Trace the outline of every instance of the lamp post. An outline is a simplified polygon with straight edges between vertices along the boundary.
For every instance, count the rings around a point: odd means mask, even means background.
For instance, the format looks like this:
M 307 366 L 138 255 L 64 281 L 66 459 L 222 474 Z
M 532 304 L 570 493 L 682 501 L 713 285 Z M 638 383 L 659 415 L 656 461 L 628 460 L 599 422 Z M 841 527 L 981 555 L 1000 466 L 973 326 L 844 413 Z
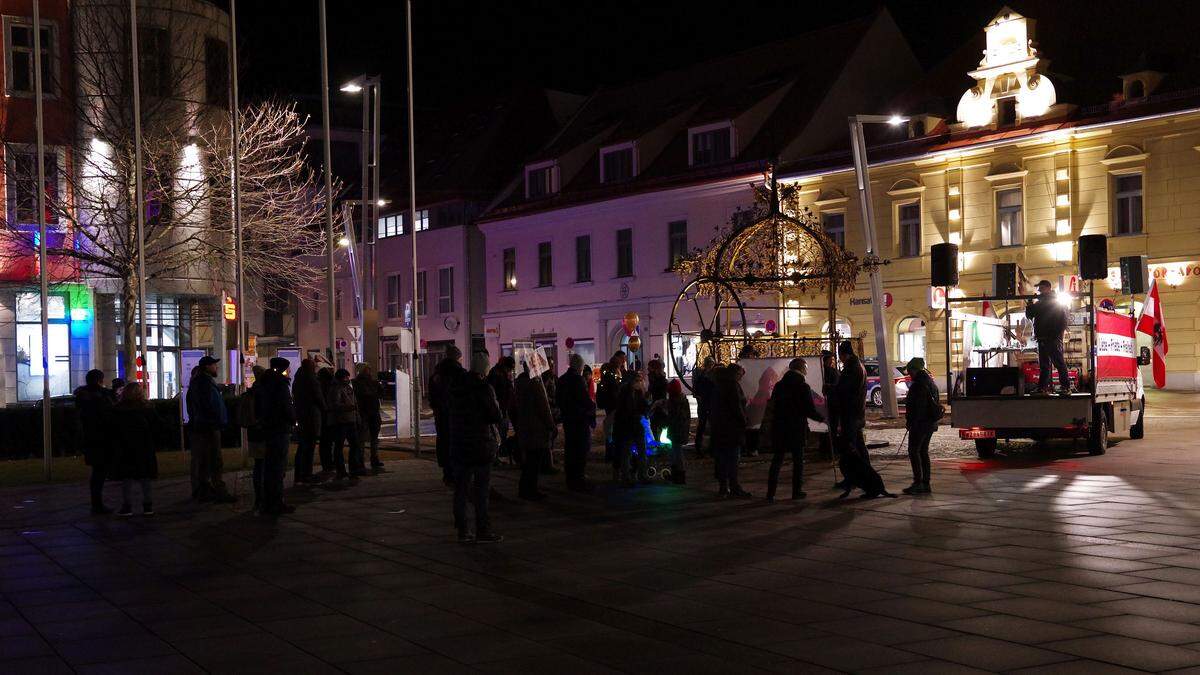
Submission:
M 859 197 L 868 258 L 878 256 L 878 244 L 874 218 L 865 141 L 863 131 L 864 124 L 888 124 L 896 127 L 908 119 L 897 115 L 888 116 L 876 115 L 856 115 L 848 118 L 856 180 Z M 898 407 L 891 375 L 892 370 L 888 356 L 884 314 L 882 282 L 879 265 L 873 265 L 869 274 L 874 331 L 880 376 L 880 389 L 882 394 L 885 419 L 898 416 Z
M 41 24 L 38 0 L 34 0 L 32 8 L 35 104 L 35 116 L 37 183 L 38 259 L 40 294 L 40 327 L 42 379 L 43 383 L 42 402 L 43 477 L 48 481 L 52 478 L 52 441 L 49 344 L 48 303 L 49 297 L 47 228 L 45 214 L 45 156 L 42 66 Z
M 420 353 L 420 340 L 417 286 L 417 232 L 416 221 L 417 207 L 416 200 L 414 104 L 413 69 L 412 0 L 406 0 L 407 101 L 409 150 L 409 168 L 410 188 L 409 200 L 411 232 L 411 263 L 413 284 L 412 332 L 413 339 L 411 369 L 412 426 L 414 437 L 414 453 L 419 457 L 421 452 L 420 418 L 421 380 L 419 357 Z
M 331 151 L 331 130 L 328 73 L 328 54 L 326 8 L 326 0 L 319 0 L 319 18 L 322 90 L 324 182 L 324 203 L 326 219 L 327 251 L 327 293 L 326 302 L 327 308 L 328 352 L 331 365 L 336 363 L 336 337 L 334 312 L 335 296 L 335 278 L 334 273 L 335 237 L 333 217 Z
M 373 372 L 378 370 L 378 324 L 375 273 L 376 266 L 374 249 L 379 208 L 380 138 L 380 76 L 363 74 L 340 86 L 340 91 L 352 94 L 361 94 L 362 108 L 361 175 L 361 199 L 357 202 L 361 207 L 361 241 L 362 261 L 360 274 L 363 297 L 361 316 L 360 356 L 371 368 Z

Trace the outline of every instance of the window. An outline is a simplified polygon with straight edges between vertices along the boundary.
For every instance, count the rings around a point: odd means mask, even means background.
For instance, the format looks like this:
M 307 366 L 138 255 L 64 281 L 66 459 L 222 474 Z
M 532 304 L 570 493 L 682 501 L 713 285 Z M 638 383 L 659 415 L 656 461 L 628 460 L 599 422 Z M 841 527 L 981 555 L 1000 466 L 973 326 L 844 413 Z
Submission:
M 921 236 L 920 201 L 900 205 L 898 209 L 899 237 L 899 256 L 904 257 L 915 257 L 921 255 Z
M 582 235 L 576 237 L 575 241 L 576 263 L 576 283 L 590 282 L 592 280 L 591 265 L 591 240 L 590 235 Z
M 630 180 L 634 175 L 634 152 L 632 146 L 601 152 L 601 183 L 610 183 Z
M 320 308 L 319 310 L 320 295 L 317 291 L 312 294 L 312 305 L 310 309 L 310 323 L 317 323 L 320 319 Z
M 427 274 L 425 271 L 418 271 L 416 280 L 417 286 L 417 312 L 418 316 L 426 316 L 427 312 L 426 299 L 427 282 L 426 284 Z
M 6 32 L 5 41 L 7 45 L 6 58 L 6 71 L 7 93 L 14 94 L 33 95 L 35 86 L 34 79 L 33 34 L 31 22 L 27 19 L 12 17 L 5 17 Z M 42 56 L 42 81 L 43 93 L 47 95 L 57 93 L 55 31 L 52 25 L 43 22 L 40 35 Z
M 508 248 L 503 250 L 502 257 L 503 289 L 506 291 L 515 291 L 517 288 L 516 265 L 516 252 L 515 248 Z
M 549 195 L 555 193 L 554 176 L 554 165 L 550 164 L 532 168 L 528 168 L 526 172 L 526 194 L 527 198 L 537 198 Z
M 342 319 L 342 303 L 343 293 L 341 289 L 337 289 L 335 293 L 335 302 L 334 313 L 336 321 Z
M 1142 233 L 1143 228 L 1143 179 L 1141 174 L 1117 175 L 1114 180 L 1115 208 L 1114 234 L 1119 235 Z
M 37 224 L 37 158 L 36 149 L 28 149 L 9 146 L 7 150 L 8 164 L 7 198 L 10 221 L 17 224 Z M 57 151 L 48 148 L 44 154 L 45 198 L 46 202 L 45 219 L 48 224 L 58 224 L 57 210 L 52 205 L 57 201 L 59 183 Z
M 229 80 L 228 47 L 224 41 L 213 38 L 205 38 L 205 100 L 207 104 L 224 108 L 228 108 L 229 92 L 228 88 Z
M 351 298 L 352 314 L 352 318 L 356 320 L 360 318 L 360 304 L 359 299 L 355 293 L 355 297 Z
M 633 275 L 633 252 L 632 229 L 628 228 L 617 230 L 616 237 L 617 272 L 616 276 L 621 277 L 629 277 Z
M 439 311 L 440 314 L 448 314 L 454 312 L 454 275 L 452 266 L 438 269 Z
M 165 29 L 148 26 L 138 26 L 138 45 L 140 72 L 140 85 L 143 95 L 163 97 L 171 96 L 173 87 L 172 76 L 170 33 Z
M 822 225 L 825 233 L 841 248 L 845 248 L 845 214 L 842 212 L 830 212 L 821 214 Z
M 552 252 L 552 247 L 551 242 L 542 242 L 538 244 L 538 287 L 548 287 L 553 285 Z
M 574 354 L 578 354 L 583 359 L 584 363 L 589 365 L 596 363 L 595 341 L 592 339 L 576 339 L 570 351 Z
M 43 366 L 43 344 L 41 332 L 41 313 L 40 296 L 36 293 L 16 293 L 16 323 L 16 375 L 18 400 L 36 400 L 41 398 L 47 373 Z M 67 297 L 61 293 L 48 296 L 48 347 L 45 351 L 51 396 L 60 396 L 70 394 L 71 355 L 70 344 L 70 326 Z
M 387 319 L 395 319 L 400 317 L 401 297 L 401 274 L 389 274 L 386 279 L 386 302 L 385 306 Z
M 1016 97 L 1005 97 L 997 100 L 997 126 L 1002 127 L 1013 126 L 1018 123 L 1016 101 Z
M 999 244 L 1002 247 L 1023 245 L 1023 239 L 1022 188 L 1012 188 L 998 191 L 996 195 L 996 216 Z
M 731 158 L 732 130 L 731 126 L 724 126 L 719 128 L 702 131 L 691 132 L 691 165 L 697 166 L 725 161 Z
M 419 232 L 428 230 L 430 226 L 429 209 L 422 209 L 416 211 L 416 224 L 415 231 Z
M 295 316 L 292 311 L 291 295 L 278 289 L 269 289 L 264 293 L 263 308 L 263 334 L 268 335 L 286 335 L 295 332 Z
M 669 222 L 668 227 L 668 269 L 674 269 L 679 260 L 686 256 L 688 251 L 687 234 L 687 220 Z
M 403 234 L 403 219 L 401 215 L 394 215 L 381 218 L 378 221 L 378 228 L 379 238 L 384 238 L 401 235 Z
M 904 319 L 900 322 L 897 332 L 898 338 L 898 354 L 900 363 L 906 363 L 913 358 L 926 358 L 926 327 L 924 321 L 919 317 L 912 316 Z

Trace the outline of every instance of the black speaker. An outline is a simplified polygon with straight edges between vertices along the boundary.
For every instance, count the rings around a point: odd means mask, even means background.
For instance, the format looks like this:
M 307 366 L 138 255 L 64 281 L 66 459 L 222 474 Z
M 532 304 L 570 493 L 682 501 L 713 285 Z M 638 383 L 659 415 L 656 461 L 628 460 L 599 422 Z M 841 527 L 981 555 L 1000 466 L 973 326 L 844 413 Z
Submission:
M 946 243 L 940 243 L 932 246 L 931 253 L 931 286 L 938 287 L 946 287 L 957 286 L 959 282 L 958 267 L 958 255 L 959 249 L 956 244 Z
M 1005 395 L 1015 395 L 1019 393 L 1018 386 L 1020 378 L 1020 370 L 1016 367 L 1003 366 L 1003 367 L 968 368 L 966 374 L 966 395 L 971 396 L 986 395 L 990 396 Z
M 1091 234 L 1079 236 L 1078 243 L 1079 269 L 1081 278 L 1087 280 L 1106 279 L 1108 275 L 1107 238 L 1104 234 Z
M 998 298 L 1014 296 L 1018 294 L 1018 279 L 1020 275 L 1016 263 L 993 263 L 992 288 L 992 296 Z
M 1121 290 L 1122 294 L 1143 294 L 1148 292 L 1150 283 L 1147 256 L 1125 256 L 1120 258 Z

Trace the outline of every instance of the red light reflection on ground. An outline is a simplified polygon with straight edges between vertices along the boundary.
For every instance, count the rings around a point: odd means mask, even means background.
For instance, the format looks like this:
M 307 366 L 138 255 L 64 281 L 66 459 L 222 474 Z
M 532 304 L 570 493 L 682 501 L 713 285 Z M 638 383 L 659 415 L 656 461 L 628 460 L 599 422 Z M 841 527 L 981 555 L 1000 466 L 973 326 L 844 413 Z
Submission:
M 964 461 L 959 463 L 959 471 L 968 472 L 1013 469 L 1024 469 L 1048 466 L 1066 470 L 1078 470 L 1082 463 L 1072 460 L 1063 461 L 1045 460 L 995 459 L 990 460 Z

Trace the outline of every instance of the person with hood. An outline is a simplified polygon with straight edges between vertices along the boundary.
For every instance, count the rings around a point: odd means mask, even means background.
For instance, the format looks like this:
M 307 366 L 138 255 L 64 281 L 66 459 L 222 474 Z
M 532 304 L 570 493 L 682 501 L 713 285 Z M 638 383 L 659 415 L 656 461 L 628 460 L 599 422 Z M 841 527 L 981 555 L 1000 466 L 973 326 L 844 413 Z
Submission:
M 358 432 L 361 444 L 369 448 L 371 469 L 380 472 L 384 466 L 379 455 L 379 435 L 382 424 L 381 401 L 383 394 L 382 386 L 372 373 L 369 365 L 361 362 L 356 368 L 357 372 L 352 384 L 359 415 L 359 425 Z
M 541 377 L 532 377 L 526 372 L 518 379 L 515 394 L 516 421 L 518 420 L 516 432 L 522 457 L 518 496 L 522 499 L 533 501 L 545 500 L 546 494 L 538 490 L 538 477 L 544 465 L 549 461 L 551 437 L 556 432 L 556 425 L 545 388 Z
M 157 478 L 158 472 L 157 462 L 158 438 L 162 428 L 161 420 L 148 403 L 144 386 L 133 385 L 122 388 L 119 402 L 112 408 L 109 420 L 113 459 L 113 478 L 122 482 L 122 506 L 116 515 L 124 517 L 132 516 L 133 484 L 140 483 L 142 500 L 142 513 L 147 516 L 154 515 L 152 500 L 152 481 Z
M 747 418 L 746 413 L 747 400 L 739 383 L 746 371 L 739 365 L 734 363 L 714 371 L 714 388 L 711 415 L 711 443 L 716 464 L 715 469 L 719 486 L 718 497 L 751 498 L 752 494 L 743 489 L 738 480 L 738 466 L 741 450 L 746 441 Z
M 614 479 L 630 486 L 635 479 L 643 481 L 647 480 L 647 452 L 646 429 L 642 422 L 649 412 L 649 403 L 647 397 L 645 375 L 640 371 L 633 371 L 621 386 L 614 415 L 613 433 L 615 453 L 613 460 L 614 468 Z
M 77 388 L 74 392 L 75 405 L 78 411 L 85 461 L 91 468 L 89 484 L 91 504 L 91 512 L 96 515 L 110 514 L 111 510 L 103 503 L 103 490 L 112 460 L 112 447 L 107 436 L 110 411 L 116 403 L 116 399 L 111 390 L 104 387 L 104 373 L 96 368 L 87 372 L 84 386 Z
M 455 479 L 453 512 L 459 543 L 494 543 L 504 540 L 491 527 L 488 510 L 490 474 L 492 465 L 499 448 L 498 426 L 503 418 L 495 395 L 484 374 L 488 372 L 488 355 L 486 351 L 478 351 L 472 355 L 470 371 L 463 371 L 450 383 L 449 396 L 450 457 Z M 469 495 L 474 501 L 475 529 L 473 535 L 468 526 L 466 507 Z
M 237 501 L 228 491 L 222 478 L 223 466 L 221 451 L 221 432 L 229 422 L 227 408 L 215 380 L 219 360 L 205 355 L 200 360 L 196 371 L 189 383 L 186 396 L 191 446 L 191 478 L 193 499 L 203 502 L 231 503 Z
M 257 423 L 262 432 L 265 453 L 262 483 L 262 513 L 276 516 L 294 512 L 294 507 L 285 504 L 283 500 L 284 478 L 286 470 L 291 432 L 296 420 L 290 382 L 287 373 L 290 363 L 286 358 L 272 357 L 269 362 L 270 367 L 254 385 L 256 391 L 254 399 Z
M 913 476 L 913 482 L 911 486 L 902 490 L 906 494 L 930 494 L 931 464 L 929 454 L 929 444 L 941 418 L 944 414 L 944 409 L 939 400 L 939 389 L 927 369 L 924 359 L 918 357 L 910 360 L 905 368 L 905 372 L 911 379 L 905 398 L 905 420 L 908 433 L 908 450 Z
M 789 369 L 774 387 L 769 404 L 772 410 L 772 420 L 770 431 L 773 456 L 768 475 L 767 502 L 773 503 L 777 488 L 779 475 L 785 455 L 790 453 L 793 465 L 792 478 L 792 500 L 803 499 L 806 495 L 802 489 L 805 447 L 808 433 L 808 419 L 820 422 L 825 420 L 815 408 L 811 387 L 806 383 L 807 366 L 804 358 L 795 358 L 789 364 Z
M 711 357 L 706 357 L 700 368 L 696 370 L 693 376 L 693 390 L 697 403 L 697 427 L 695 441 L 695 449 L 698 456 L 704 456 L 704 439 L 710 415 L 714 386 L 712 375 L 717 362 Z
M 465 371 L 461 363 L 462 353 L 455 345 L 448 345 L 443 358 L 436 364 L 428 385 L 430 405 L 433 411 L 436 436 L 435 442 L 437 463 L 442 470 L 443 484 L 450 488 L 454 485 L 454 477 L 449 455 L 450 431 L 449 425 L 450 405 L 450 385 Z
M 569 367 L 558 380 L 557 389 L 564 436 L 564 465 L 567 489 L 574 491 L 586 492 L 591 490 L 586 478 L 586 465 L 590 444 L 591 431 L 594 427 L 596 406 L 589 393 L 584 375 L 585 369 L 583 358 L 578 354 L 571 354 L 569 361 Z
M 690 404 L 683 390 L 682 381 L 673 378 L 668 385 L 668 397 L 665 405 L 667 424 L 667 433 L 671 443 L 671 478 L 674 483 L 680 485 L 686 484 L 686 464 L 683 447 L 688 442 L 691 420 L 691 413 Z
M 323 403 L 321 421 L 322 425 L 320 433 L 319 452 L 322 476 L 327 477 L 335 472 L 335 464 L 333 458 L 333 446 L 335 435 L 331 405 L 334 382 L 334 370 L 328 366 L 317 370 L 317 378 L 321 399 Z
M 296 413 L 298 430 L 298 443 L 295 460 L 294 473 L 294 482 L 298 484 L 317 482 L 313 472 L 314 456 L 321 431 L 325 408 L 325 403 L 317 373 L 315 363 L 310 357 L 302 360 L 299 369 L 294 378 L 292 388 L 292 395 Z
M 357 477 L 368 475 L 364 464 L 363 452 L 358 432 L 358 415 L 357 400 L 350 378 L 349 372 L 345 369 L 338 369 L 334 375 L 334 381 L 329 394 L 329 406 L 333 435 L 333 452 L 338 478 Z M 349 444 L 349 473 L 347 473 L 344 447 Z
M 1039 363 L 1039 392 L 1052 393 L 1052 367 L 1058 371 L 1059 393 L 1064 395 L 1069 394 L 1071 388 L 1069 374 L 1063 353 L 1063 337 L 1069 321 L 1069 308 L 1060 301 L 1050 281 L 1043 279 L 1037 283 L 1038 299 L 1026 304 L 1026 315 L 1033 323 Z

